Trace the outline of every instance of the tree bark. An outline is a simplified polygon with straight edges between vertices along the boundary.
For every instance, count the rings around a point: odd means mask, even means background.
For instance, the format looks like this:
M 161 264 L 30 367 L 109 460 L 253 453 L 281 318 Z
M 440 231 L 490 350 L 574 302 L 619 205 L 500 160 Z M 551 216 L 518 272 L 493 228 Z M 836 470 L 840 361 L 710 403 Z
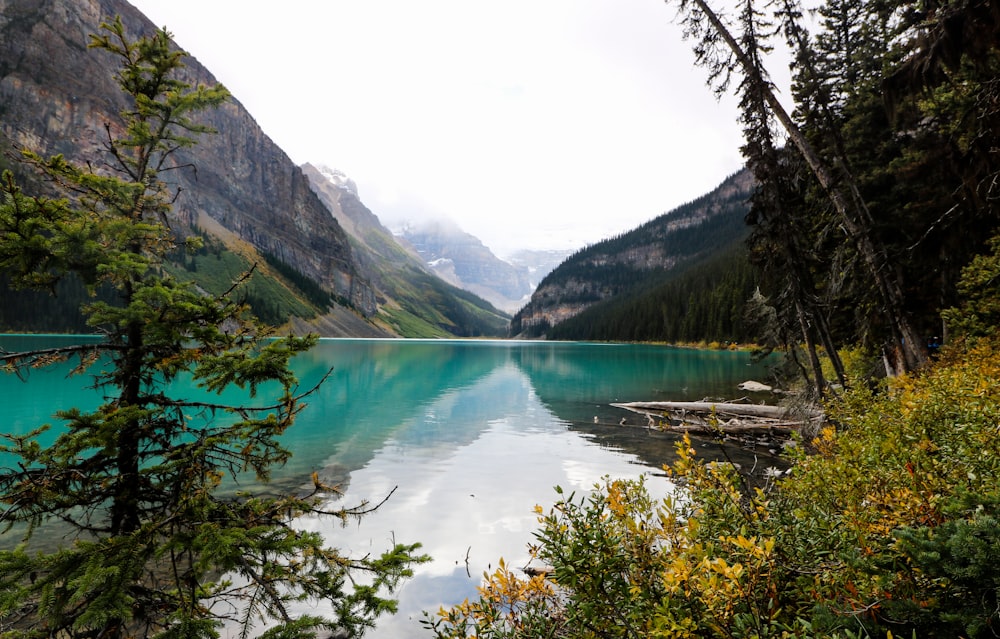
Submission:
M 806 317 L 806 314 L 800 303 L 797 300 L 795 305 L 802 332 L 808 351 L 811 366 L 813 370 L 813 383 L 817 397 L 823 397 L 826 389 L 826 382 L 821 363 L 817 353 L 816 345 Z
M 116 436 L 117 453 L 116 464 L 117 474 L 115 491 L 111 508 L 111 535 L 130 534 L 140 527 L 139 507 L 140 481 L 140 442 L 142 425 L 132 419 L 128 424 L 120 429 Z M 122 375 L 121 381 L 122 389 L 119 402 L 119 408 L 131 408 L 140 406 L 143 350 L 142 327 L 139 323 L 133 323 L 127 328 L 128 342 L 121 367 Z

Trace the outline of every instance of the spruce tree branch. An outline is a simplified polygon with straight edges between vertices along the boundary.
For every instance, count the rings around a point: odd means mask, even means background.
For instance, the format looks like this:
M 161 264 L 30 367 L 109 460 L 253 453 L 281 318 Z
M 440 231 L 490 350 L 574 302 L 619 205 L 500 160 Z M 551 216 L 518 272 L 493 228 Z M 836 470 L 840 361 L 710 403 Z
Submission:
M 361 517 L 375 511 L 387 502 L 398 489 L 398 484 L 377 503 L 371 506 L 367 502 L 363 502 L 357 506 L 348 508 L 346 507 L 336 511 L 329 511 L 317 508 L 310 511 L 315 514 L 336 516 L 341 518 L 350 517 Z M 318 493 L 319 487 L 316 488 Z
M 107 138 L 105 144 L 105 148 L 108 152 L 117 162 L 117 167 L 106 163 L 106 165 L 125 174 L 133 182 L 139 182 L 140 177 L 132 167 L 129 161 L 122 153 L 120 148 L 111 132 L 111 124 L 106 122 L 104 126 Z
M 240 274 L 240 276 L 236 278 L 228 289 L 216 297 L 220 300 L 227 299 L 234 291 L 251 278 L 257 267 L 257 262 L 254 262 L 247 271 Z
M 241 557 L 238 562 L 242 573 L 258 586 L 258 590 L 266 594 L 269 601 L 267 607 L 277 611 L 283 622 L 288 623 L 292 620 L 282 601 L 282 596 L 270 581 L 268 580 L 258 571 L 246 559 Z

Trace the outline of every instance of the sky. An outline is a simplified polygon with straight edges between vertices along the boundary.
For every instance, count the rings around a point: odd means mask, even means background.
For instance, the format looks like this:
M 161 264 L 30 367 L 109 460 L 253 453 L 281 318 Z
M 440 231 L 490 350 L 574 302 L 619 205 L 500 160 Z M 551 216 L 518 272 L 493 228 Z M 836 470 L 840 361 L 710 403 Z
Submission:
M 675 9 L 658 0 L 228 0 L 128 0 L 159 26 L 166 26 L 180 46 L 206 66 L 250 112 L 260 126 L 297 164 L 308 162 L 340 169 L 357 183 L 362 201 L 388 226 L 430 218 L 449 218 L 503 257 L 518 249 L 575 249 L 621 233 L 708 192 L 742 165 L 735 99 L 716 100 L 675 19 Z

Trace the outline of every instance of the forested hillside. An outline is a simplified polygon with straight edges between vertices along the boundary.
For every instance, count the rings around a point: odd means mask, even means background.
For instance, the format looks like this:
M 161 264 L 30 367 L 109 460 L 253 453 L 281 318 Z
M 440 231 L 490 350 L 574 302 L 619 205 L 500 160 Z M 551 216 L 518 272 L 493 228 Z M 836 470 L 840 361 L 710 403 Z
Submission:
M 933 3 L 920 10 L 906 2 L 886 5 L 829 0 L 818 9 L 814 36 L 795 4 L 774 15 L 748 9 L 734 16 L 731 28 L 702 0 L 683 6 L 680 16 L 695 44 L 696 56 L 717 89 L 737 91 L 745 135 L 743 151 L 755 184 L 750 200 L 748 253 L 762 294 L 754 304 L 757 339 L 779 348 L 798 350 L 816 389 L 821 391 L 830 375 L 845 384 L 845 368 L 836 353 L 840 347 L 858 345 L 877 359 L 879 368 L 890 375 L 920 368 L 932 354 L 928 348 L 951 338 L 941 313 L 962 302 L 961 269 L 990 249 L 987 241 L 998 232 L 1000 101 L 996 3 L 990 0 L 961 3 Z M 698 236 L 692 227 L 661 253 L 635 251 L 626 244 L 656 233 L 650 225 L 579 252 L 541 284 L 531 303 L 513 319 L 512 334 L 569 338 L 631 339 L 722 338 L 719 321 L 695 322 L 707 331 L 701 337 L 670 327 L 667 316 L 688 310 L 678 290 L 664 290 L 664 272 L 680 273 L 675 263 L 697 255 L 713 235 Z M 781 33 L 795 56 L 793 83 L 794 108 L 783 107 L 764 65 L 766 51 Z M 711 283 L 692 304 L 729 297 Z M 567 321 L 598 302 L 621 297 L 572 321 Z M 819 358 L 824 351 L 834 360 L 824 374 Z M 654 289 L 659 301 L 638 299 Z
M 712 192 L 662 215 L 631 231 L 582 249 L 571 256 L 542 280 L 528 304 L 516 314 L 511 324 L 511 334 L 529 337 L 545 336 L 562 339 L 674 339 L 685 320 L 687 307 L 694 309 L 716 295 L 731 296 L 735 291 L 692 290 L 703 285 L 745 289 L 748 284 L 690 275 L 669 294 L 662 288 L 675 279 L 693 271 L 695 264 L 707 264 L 717 259 L 729 259 L 750 278 L 743 261 L 734 253 L 749 233 L 745 223 L 752 180 L 748 172 L 741 171 L 726 180 Z M 727 320 L 713 327 L 712 336 L 695 328 L 693 339 L 739 340 L 744 336 L 737 322 Z M 625 309 L 636 304 L 653 309 L 642 321 L 644 326 L 637 326 Z M 673 302 L 682 291 L 685 297 L 683 305 Z M 723 254 L 730 254 L 731 258 L 719 258 Z M 584 314 L 578 322 L 571 319 Z M 689 304 L 688 297 L 698 298 Z
M 756 334 L 745 320 L 745 307 L 756 286 L 756 277 L 745 250 L 739 244 L 722 250 L 708 258 L 690 263 L 660 280 L 653 278 L 612 299 L 601 302 L 550 329 L 547 338 L 561 340 L 625 341 L 660 341 L 674 343 L 713 342 L 743 342 L 753 340 Z

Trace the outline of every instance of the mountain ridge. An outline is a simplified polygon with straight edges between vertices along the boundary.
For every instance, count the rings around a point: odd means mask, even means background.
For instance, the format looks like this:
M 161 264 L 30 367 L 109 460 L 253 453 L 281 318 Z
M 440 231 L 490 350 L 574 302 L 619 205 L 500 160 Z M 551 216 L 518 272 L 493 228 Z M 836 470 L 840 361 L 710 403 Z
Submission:
M 522 263 L 518 264 L 498 257 L 477 237 L 465 231 L 456 223 L 442 218 L 404 224 L 394 231 L 395 235 L 413 248 L 427 266 L 441 278 L 456 286 L 472 292 L 489 301 L 497 308 L 513 313 L 522 307 L 534 290 L 538 280 L 558 264 L 570 252 L 562 251 L 515 252 L 515 257 L 520 254 Z
M 748 170 L 741 170 L 727 178 L 709 193 L 659 216 L 632 230 L 581 249 L 569 257 L 542 280 L 526 305 L 515 314 L 511 324 L 510 335 L 516 337 L 544 337 L 551 329 L 583 313 L 594 306 L 661 285 L 682 272 L 684 268 L 742 241 L 750 231 L 744 221 L 748 207 L 747 200 L 753 186 L 753 179 Z M 577 339 L 564 333 L 561 339 Z M 633 339 L 622 335 L 620 339 Z
M 348 229 L 354 255 L 370 278 L 377 295 L 378 312 L 374 321 L 389 330 L 400 331 L 406 326 L 411 337 L 440 337 L 442 331 L 463 337 L 505 334 L 510 318 L 491 306 L 486 300 L 477 300 L 468 293 L 440 278 L 424 264 L 417 252 L 396 237 L 360 199 L 355 185 L 345 174 L 336 170 L 307 163 L 301 167 L 318 196 L 344 228 Z M 476 323 L 489 328 L 485 330 L 464 330 L 455 320 L 466 313 L 480 317 Z M 427 301 L 439 298 L 440 307 L 450 309 L 445 313 L 436 313 L 427 307 Z

